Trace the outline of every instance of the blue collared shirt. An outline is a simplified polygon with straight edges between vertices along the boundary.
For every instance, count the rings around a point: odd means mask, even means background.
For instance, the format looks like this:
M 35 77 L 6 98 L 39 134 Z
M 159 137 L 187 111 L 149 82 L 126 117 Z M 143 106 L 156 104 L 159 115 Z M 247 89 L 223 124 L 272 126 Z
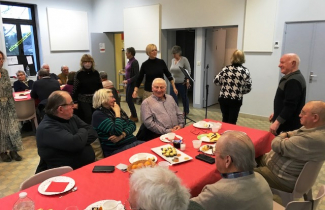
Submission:
M 224 173 L 220 175 L 224 178 L 232 179 L 240 177 L 242 177 L 250 175 L 254 173 L 253 171 L 243 171 L 245 172 L 240 172 L 228 173 Z

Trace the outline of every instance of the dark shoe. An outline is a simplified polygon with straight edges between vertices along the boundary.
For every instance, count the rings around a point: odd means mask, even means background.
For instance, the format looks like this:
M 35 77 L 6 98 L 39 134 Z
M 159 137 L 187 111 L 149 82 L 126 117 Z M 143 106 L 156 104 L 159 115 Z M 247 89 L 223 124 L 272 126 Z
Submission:
M 138 122 L 138 118 L 137 117 L 133 117 L 131 114 L 130 119 L 131 120 L 134 122 Z
M 10 157 L 7 153 L 6 151 L 5 153 L 1 153 L 0 156 L 3 162 L 11 162 L 11 158 Z
M 22 157 L 15 151 L 10 151 L 10 154 L 11 158 L 17 161 L 21 161 L 22 159 Z

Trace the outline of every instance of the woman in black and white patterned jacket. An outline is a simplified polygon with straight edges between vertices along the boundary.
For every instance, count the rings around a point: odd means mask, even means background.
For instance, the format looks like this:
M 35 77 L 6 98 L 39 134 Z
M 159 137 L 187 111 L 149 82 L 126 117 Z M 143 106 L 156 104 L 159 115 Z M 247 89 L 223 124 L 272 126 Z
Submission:
M 236 124 L 238 116 L 243 99 L 243 94 L 247 94 L 251 91 L 252 83 L 249 71 L 246 67 L 242 66 L 243 63 L 245 63 L 245 56 L 243 52 L 239 50 L 235 50 L 231 58 L 231 65 L 224 67 L 220 73 L 215 77 L 214 82 L 216 85 L 220 85 L 221 87 L 219 98 L 220 107 L 221 109 L 223 118 L 222 121 L 227 123 Z

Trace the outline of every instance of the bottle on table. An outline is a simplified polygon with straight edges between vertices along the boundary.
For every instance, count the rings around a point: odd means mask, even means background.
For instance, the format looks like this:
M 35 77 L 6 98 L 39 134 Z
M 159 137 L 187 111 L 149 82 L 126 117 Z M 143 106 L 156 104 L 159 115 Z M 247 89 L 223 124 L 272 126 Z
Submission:
M 30 77 L 30 69 L 28 65 L 26 67 L 26 71 L 25 71 L 28 77 L 29 75 Z
M 35 206 L 33 201 L 28 197 L 27 198 L 27 194 L 26 192 L 22 192 L 19 194 L 19 198 L 14 205 L 13 210 L 35 210 Z

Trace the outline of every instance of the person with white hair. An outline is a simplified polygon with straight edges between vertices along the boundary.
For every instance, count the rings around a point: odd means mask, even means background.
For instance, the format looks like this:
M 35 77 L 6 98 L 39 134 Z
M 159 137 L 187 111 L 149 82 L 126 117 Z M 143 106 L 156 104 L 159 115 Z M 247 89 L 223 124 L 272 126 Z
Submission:
M 159 137 L 160 135 L 175 131 L 181 129 L 184 125 L 184 119 L 183 114 L 180 110 L 172 96 L 166 94 L 167 85 L 165 80 L 161 78 L 155 78 L 152 83 L 152 88 L 153 94 L 142 102 L 141 107 L 141 117 L 143 124 L 145 128 L 141 129 L 141 127 L 137 135 L 138 139 L 146 140 L 150 140 L 153 138 Z
M 222 179 L 215 183 L 214 184 L 206 185 L 200 194 L 192 199 L 207 210 L 228 210 L 233 209 L 250 210 L 254 209 L 273 210 L 273 195 L 265 179 L 258 173 L 254 173 L 254 168 L 256 164 L 255 159 L 255 151 L 254 146 L 250 138 L 245 133 L 238 131 L 230 131 L 223 134 L 217 142 L 215 152 L 215 159 L 217 170 L 221 173 Z
M 130 188 L 129 199 L 128 199 L 131 209 L 162 210 L 204 210 L 200 205 L 193 201 L 190 201 L 190 195 L 189 191 L 186 187 L 181 184 L 181 180 L 171 171 L 165 168 L 161 167 L 149 167 L 135 170 L 130 179 Z
M 31 90 L 34 82 L 35 81 L 31 80 L 28 79 L 26 74 L 25 71 L 21 70 L 18 70 L 16 73 L 18 80 L 14 82 L 14 91 L 17 92 L 29 90 Z
M 50 73 L 50 68 L 49 64 L 45 63 L 44 63 L 41 68 L 42 71 L 42 69 L 47 71 L 49 73 L 50 77 L 51 78 L 55 80 L 59 81 L 59 77 L 54 73 Z M 39 79 L 38 77 L 37 81 Z
M 96 91 L 93 97 L 93 107 L 95 110 L 92 116 L 92 125 L 95 129 L 97 131 L 102 148 L 104 157 L 107 157 L 143 143 L 143 142 L 137 140 L 133 133 L 136 129 L 135 123 L 129 119 L 127 115 L 120 107 L 116 102 L 112 92 L 110 89 L 101 89 Z
M 69 72 L 69 67 L 65 65 L 61 66 L 61 72 L 58 76 L 58 80 L 60 84 L 60 85 L 64 85 L 67 84 Z
M 277 135 L 283 132 L 295 130 L 301 127 L 299 116 L 301 110 L 305 104 L 306 96 L 306 83 L 304 77 L 299 69 L 300 59 L 298 55 L 293 53 L 284 54 L 281 58 L 278 66 L 284 76 L 280 80 L 278 88 L 275 95 L 273 104 L 274 112 L 270 116 L 268 121 L 272 122 L 269 131 L 275 135 Z
M 102 80 L 102 84 L 104 89 L 110 89 L 112 92 L 115 99 L 116 99 L 116 103 L 120 106 L 120 96 L 119 98 L 118 92 L 114 86 L 114 83 L 110 80 Z

